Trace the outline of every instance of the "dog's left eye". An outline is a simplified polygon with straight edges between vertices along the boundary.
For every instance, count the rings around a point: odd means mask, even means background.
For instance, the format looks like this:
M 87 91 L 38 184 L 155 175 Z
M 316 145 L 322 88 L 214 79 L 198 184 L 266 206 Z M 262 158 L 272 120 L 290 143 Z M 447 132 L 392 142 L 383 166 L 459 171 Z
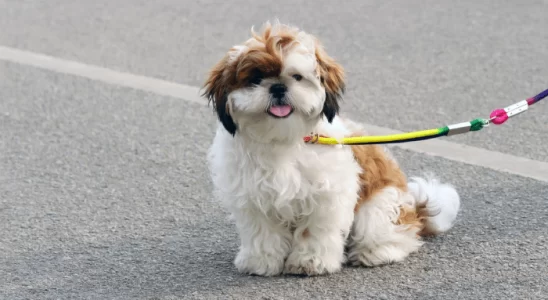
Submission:
M 296 74 L 292 75 L 293 78 L 298 81 L 300 81 L 304 78 L 302 76 L 298 74 Z

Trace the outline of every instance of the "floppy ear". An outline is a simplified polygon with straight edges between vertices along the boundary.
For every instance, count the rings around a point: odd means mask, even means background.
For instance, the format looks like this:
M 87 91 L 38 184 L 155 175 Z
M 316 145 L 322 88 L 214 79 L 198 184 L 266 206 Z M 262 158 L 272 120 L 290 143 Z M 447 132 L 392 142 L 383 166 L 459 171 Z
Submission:
M 221 61 L 216 64 L 210 72 L 209 76 L 204 85 L 205 91 L 202 96 L 206 96 L 216 112 L 221 123 L 228 132 L 234 136 L 236 132 L 237 128 L 230 114 L 230 104 L 228 100 L 229 89 L 234 80 L 234 73 L 236 72 L 230 69 L 233 65 L 232 60 L 228 53 Z
M 327 54 L 321 45 L 318 42 L 315 53 L 318 64 L 320 78 L 326 92 L 326 97 L 322 113 L 323 112 L 330 124 L 334 118 L 338 114 L 339 108 L 339 101 L 341 100 L 345 90 L 344 73 L 343 67 Z

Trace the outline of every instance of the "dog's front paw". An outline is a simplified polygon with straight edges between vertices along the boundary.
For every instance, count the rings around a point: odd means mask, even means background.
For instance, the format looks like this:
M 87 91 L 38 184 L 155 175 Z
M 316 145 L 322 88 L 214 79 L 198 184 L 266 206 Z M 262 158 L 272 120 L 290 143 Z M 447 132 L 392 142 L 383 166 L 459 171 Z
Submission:
M 322 256 L 312 255 L 308 255 L 298 254 L 294 252 L 288 258 L 285 264 L 284 271 L 285 274 L 292 274 L 313 276 L 327 274 L 337 272 L 341 269 L 342 265 L 341 260 L 337 257 Z
M 238 254 L 234 262 L 235 265 L 239 272 L 244 273 L 263 276 L 273 276 L 281 274 L 283 270 L 284 262 L 284 258 L 271 255 L 272 254 L 253 255 L 248 252 L 242 249 Z

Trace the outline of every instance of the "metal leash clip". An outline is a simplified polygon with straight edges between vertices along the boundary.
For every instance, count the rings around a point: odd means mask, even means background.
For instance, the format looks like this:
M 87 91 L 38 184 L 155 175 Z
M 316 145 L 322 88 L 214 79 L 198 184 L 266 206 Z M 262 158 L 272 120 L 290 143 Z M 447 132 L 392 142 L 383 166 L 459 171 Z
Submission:
M 490 115 L 490 122 L 498 125 L 502 124 L 508 120 L 509 118 L 524 112 L 528 109 L 529 105 L 528 100 L 524 100 L 509 106 L 503 109 L 495 109 Z

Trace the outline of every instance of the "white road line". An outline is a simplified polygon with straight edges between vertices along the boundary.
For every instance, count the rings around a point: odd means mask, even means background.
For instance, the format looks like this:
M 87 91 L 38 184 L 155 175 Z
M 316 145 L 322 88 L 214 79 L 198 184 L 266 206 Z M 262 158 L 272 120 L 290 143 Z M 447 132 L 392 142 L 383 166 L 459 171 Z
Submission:
M 113 70 L 105 68 L 57 58 L 45 55 L 2 46 L 0 46 L 0 60 L 12 62 L 56 72 L 78 76 L 114 85 L 122 86 L 166 96 L 181 98 L 185 100 L 202 104 L 208 102 L 200 98 L 199 89 L 195 87 L 143 76 Z
M 16 63 L 61 73 L 73 75 L 114 85 L 122 86 L 166 96 L 178 98 L 204 105 L 208 102 L 199 96 L 199 88 L 158 79 L 113 70 L 101 67 L 90 65 L 8 47 L 0 46 L 0 60 Z M 548 163 L 474 147 L 464 145 L 441 140 L 431 140 L 426 141 L 398 144 L 392 146 L 429 155 L 509 173 L 548 182 Z M 393 134 L 402 132 L 366 124 L 365 127 L 371 134 L 380 135 Z

